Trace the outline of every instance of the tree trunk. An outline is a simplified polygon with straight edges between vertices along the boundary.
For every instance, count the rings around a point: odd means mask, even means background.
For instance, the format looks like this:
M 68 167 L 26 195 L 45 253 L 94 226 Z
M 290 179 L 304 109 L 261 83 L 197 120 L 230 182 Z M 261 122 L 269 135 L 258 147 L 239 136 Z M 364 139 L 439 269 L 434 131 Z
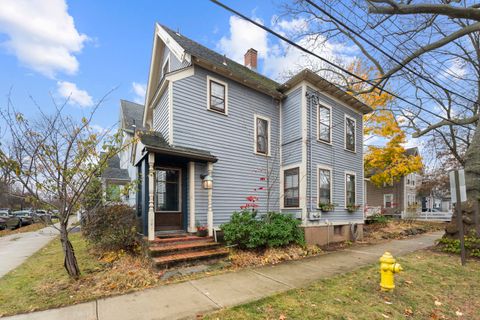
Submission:
M 80 272 L 74 250 L 72 245 L 68 237 L 67 227 L 62 224 L 60 232 L 60 237 L 64 254 L 64 266 L 66 270 L 70 277 L 76 280 L 80 277 Z
M 480 193 L 480 121 L 465 156 L 465 175 L 467 195 L 467 199 L 468 201 L 462 204 L 462 218 L 465 236 L 471 234 L 475 229 L 475 213 L 476 207 L 475 202 L 479 201 Z M 445 237 L 454 238 L 459 239 L 459 230 L 456 221 L 456 209 L 453 214 L 451 222 L 447 225 L 446 230 Z

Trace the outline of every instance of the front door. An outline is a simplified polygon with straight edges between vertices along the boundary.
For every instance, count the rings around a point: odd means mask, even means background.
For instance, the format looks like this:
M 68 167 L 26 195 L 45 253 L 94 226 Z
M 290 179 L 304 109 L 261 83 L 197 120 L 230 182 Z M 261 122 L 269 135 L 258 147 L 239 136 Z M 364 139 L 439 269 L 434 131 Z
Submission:
M 181 192 L 182 188 L 181 183 L 181 169 L 177 168 L 156 168 L 155 183 L 155 231 L 164 231 L 183 230 L 183 217 L 181 199 L 182 199 Z

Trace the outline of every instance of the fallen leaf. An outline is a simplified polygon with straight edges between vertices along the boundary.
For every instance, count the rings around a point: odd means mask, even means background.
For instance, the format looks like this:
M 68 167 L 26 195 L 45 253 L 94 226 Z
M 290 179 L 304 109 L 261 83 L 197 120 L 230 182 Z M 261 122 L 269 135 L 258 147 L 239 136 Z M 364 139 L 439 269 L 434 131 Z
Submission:
M 456 315 L 459 317 L 463 316 L 463 313 L 459 311 L 456 311 Z
M 384 301 L 385 304 L 392 305 L 393 303 L 389 301 Z
M 282 314 L 279 316 L 279 320 L 286 320 L 287 319 L 285 315 Z
M 382 313 L 381 315 L 386 319 L 387 319 L 391 318 L 389 316 Z
M 436 306 L 441 306 L 442 304 L 440 301 L 436 300 L 434 301 L 436 302 L 434 302 Z
M 407 280 L 405 280 L 405 283 L 408 284 L 413 284 L 413 281 Z
M 413 316 L 413 310 L 410 308 L 406 308 L 404 311 L 405 316 Z

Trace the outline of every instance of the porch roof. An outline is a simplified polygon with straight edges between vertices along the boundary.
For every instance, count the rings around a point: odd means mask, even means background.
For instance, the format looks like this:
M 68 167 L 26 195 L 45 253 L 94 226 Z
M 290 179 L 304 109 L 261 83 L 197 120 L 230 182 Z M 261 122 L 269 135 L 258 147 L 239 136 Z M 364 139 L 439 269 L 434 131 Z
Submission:
M 194 148 L 179 146 L 170 145 L 164 138 L 161 133 L 157 132 L 139 132 L 138 136 L 140 141 L 144 146 L 145 150 L 152 152 L 166 155 L 175 156 L 196 160 L 208 162 L 217 162 L 218 159 L 208 151 L 203 150 Z

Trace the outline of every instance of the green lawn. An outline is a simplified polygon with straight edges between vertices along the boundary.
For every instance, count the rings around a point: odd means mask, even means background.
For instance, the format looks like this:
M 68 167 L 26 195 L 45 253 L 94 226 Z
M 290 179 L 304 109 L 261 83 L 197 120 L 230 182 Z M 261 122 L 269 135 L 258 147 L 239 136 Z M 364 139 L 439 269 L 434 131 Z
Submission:
M 354 319 L 480 319 L 480 261 L 469 261 L 466 267 L 461 267 L 458 257 L 427 251 L 420 251 L 398 259 L 405 271 L 396 277 L 397 288 L 392 294 L 379 291 L 379 280 L 378 265 L 365 267 L 353 272 L 316 282 L 309 287 L 293 290 L 251 303 L 220 311 L 206 316 L 204 319 Z
M 70 235 L 82 274 L 80 280 L 76 281 L 69 279 L 63 267 L 63 256 L 60 241 L 56 239 L 29 258 L 23 264 L 0 279 L 0 316 L 33 311 L 72 304 L 114 294 L 119 294 L 152 286 L 157 283 L 157 276 L 144 259 L 137 258 L 124 255 L 114 261 L 110 256 L 100 257 L 94 253 L 94 249 L 89 249 L 87 243 L 79 233 Z

